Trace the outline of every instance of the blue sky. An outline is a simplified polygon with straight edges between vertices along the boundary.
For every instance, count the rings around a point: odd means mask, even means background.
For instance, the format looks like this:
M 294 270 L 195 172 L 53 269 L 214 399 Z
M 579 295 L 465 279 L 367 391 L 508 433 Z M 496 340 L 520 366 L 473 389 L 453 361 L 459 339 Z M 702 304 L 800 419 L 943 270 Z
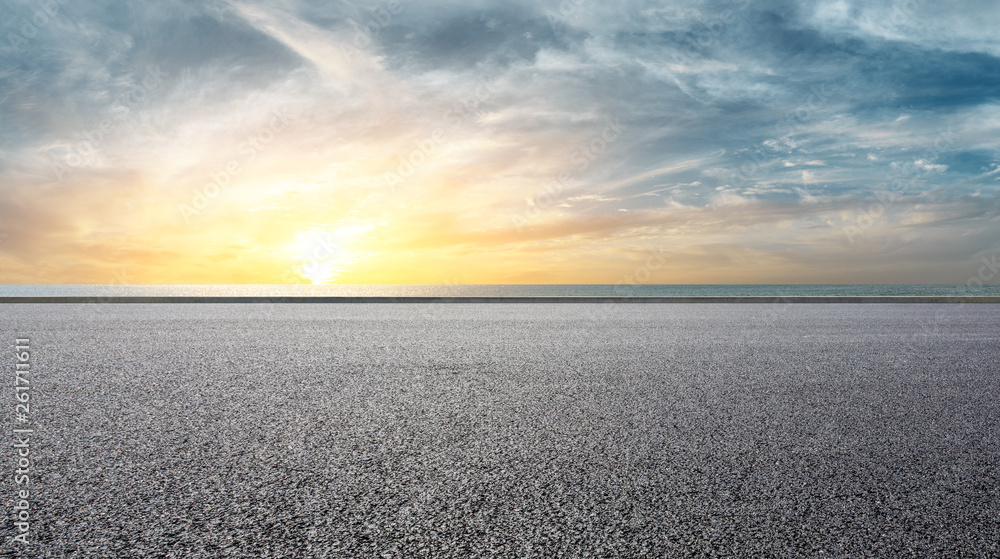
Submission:
M 316 282 L 613 283 L 632 277 L 653 252 L 670 263 L 647 280 L 652 283 L 968 283 L 1000 248 L 1000 41 L 994 38 L 1000 7 L 996 2 L 704 1 L 662 2 L 308 2 L 105 2 L 4 0 L 0 7 L 0 279 L 8 283 L 112 283 L 123 271 L 140 283 Z

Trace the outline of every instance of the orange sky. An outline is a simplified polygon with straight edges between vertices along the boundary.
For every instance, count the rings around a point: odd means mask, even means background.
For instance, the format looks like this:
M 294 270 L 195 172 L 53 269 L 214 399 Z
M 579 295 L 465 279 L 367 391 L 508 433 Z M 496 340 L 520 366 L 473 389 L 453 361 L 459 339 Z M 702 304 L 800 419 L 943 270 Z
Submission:
M 740 16 L 700 12 L 637 14 L 589 5 L 555 23 L 521 5 L 463 8 L 450 4 L 409 5 L 375 22 L 364 12 L 334 15 L 332 7 L 219 2 L 210 8 L 168 4 L 122 17 L 71 6 L 18 51 L 21 67 L 3 74 L 8 92 L 0 118 L 0 283 L 650 283 L 962 283 L 997 246 L 996 143 L 1000 110 L 988 101 L 939 114 L 895 108 L 863 113 L 859 107 L 886 96 L 874 84 L 870 94 L 811 79 L 768 47 L 739 44 Z M 621 30 L 672 28 L 714 18 L 724 22 L 711 51 L 696 53 L 617 43 Z M 803 12 L 803 22 L 827 33 L 841 32 Z M 986 159 L 964 170 L 964 152 Z

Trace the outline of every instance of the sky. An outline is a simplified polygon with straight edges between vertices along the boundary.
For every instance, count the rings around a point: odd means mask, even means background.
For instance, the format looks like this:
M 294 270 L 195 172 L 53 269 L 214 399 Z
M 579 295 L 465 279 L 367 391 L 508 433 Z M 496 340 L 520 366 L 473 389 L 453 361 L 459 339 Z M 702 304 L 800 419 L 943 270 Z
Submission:
M 0 0 L 0 284 L 415 283 L 447 284 L 504 283 L 998 283 L 1000 243 L 1000 45 L 995 32 L 1000 6 L 996 1 L 622 1 L 226 1 Z

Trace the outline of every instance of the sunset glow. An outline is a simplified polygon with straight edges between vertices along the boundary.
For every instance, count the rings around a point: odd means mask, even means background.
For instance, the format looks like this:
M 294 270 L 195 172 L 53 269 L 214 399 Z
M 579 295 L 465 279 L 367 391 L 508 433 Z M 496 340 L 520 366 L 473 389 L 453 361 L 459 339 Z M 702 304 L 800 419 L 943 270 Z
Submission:
M 891 10 L 842 1 L 780 2 L 532 3 L 423 3 L 219 2 L 165 2 L 125 18 L 105 3 L 67 3 L 31 37 L 7 49 L 0 81 L 0 283 L 619 283 L 653 257 L 660 264 L 647 283 L 962 283 L 999 247 L 1000 109 L 996 99 L 1000 45 L 985 13 L 921 3 L 919 19 L 894 17 Z M 10 2 L 13 15 L 30 17 L 36 3 Z

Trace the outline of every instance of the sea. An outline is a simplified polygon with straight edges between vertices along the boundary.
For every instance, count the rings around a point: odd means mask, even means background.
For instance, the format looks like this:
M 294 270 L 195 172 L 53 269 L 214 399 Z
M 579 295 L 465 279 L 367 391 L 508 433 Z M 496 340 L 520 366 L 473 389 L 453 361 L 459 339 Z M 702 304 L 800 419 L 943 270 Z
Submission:
M 507 285 L 487 284 L 464 285 L 284 285 L 239 284 L 234 285 L 0 285 L 0 297 L 50 296 L 91 296 L 98 297 L 137 296 L 336 296 L 439 297 L 529 297 L 533 296 L 652 297 L 660 296 L 677 297 L 830 296 L 1000 296 L 1000 285 L 898 284 L 803 284 L 781 285 L 777 284 L 755 285 L 748 284 L 690 285 L 674 284 L 604 285 L 582 284 Z

